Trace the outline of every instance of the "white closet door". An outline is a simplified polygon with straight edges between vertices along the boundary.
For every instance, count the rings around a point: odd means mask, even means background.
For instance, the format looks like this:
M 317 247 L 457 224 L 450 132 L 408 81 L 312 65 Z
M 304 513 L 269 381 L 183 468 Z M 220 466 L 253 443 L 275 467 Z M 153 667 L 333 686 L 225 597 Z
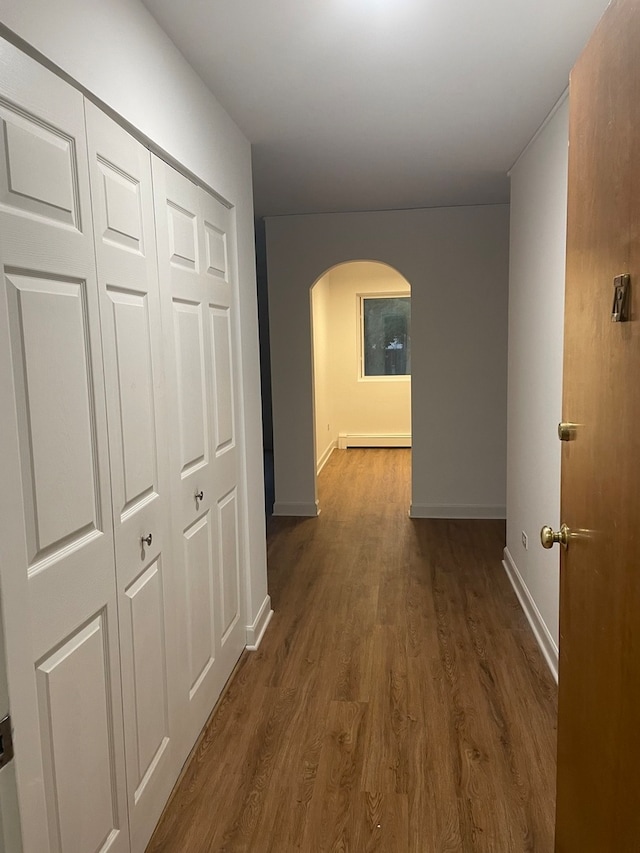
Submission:
M 211 365 L 208 357 L 210 332 L 206 320 L 206 302 L 201 273 L 203 252 L 197 187 L 157 158 L 152 156 L 159 268 L 167 361 L 166 374 L 172 418 L 169 442 L 171 467 L 173 515 L 175 521 L 176 569 L 179 578 L 180 648 L 183 677 L 180 690 L 184 708 L 183 755 L 188 752 L 215 699 L 217 669 L 215 665 L 217 656 L 213 573 L 214 537 L 212 511 L 210 437 L 210 405 Z
M 236 443 L 229 316 L 226 298 L 227 253 L 225 231 L 211 208 L 205 206 L 205 195 L 196 185 L 153 156 L 154 193 L 164 328 L 173 332 L 166 340 L 168 359 L 167 378 L 174 417 L 170 435 L 172 491 L 178 550 L 175 566 L 180 573 L 182 609 L 183 696 L 188 724 L 187 752 L 206 721 L 244 645 L 243 629 L 238 644 L 236 626 L 240 624 L 237 576 L 238 550 L 238 505 L 235 473 Z M 227 570 L 234 583 L 225 590 L 221 566 L 235 566 Z
M 217 551 L 215 562 L 217 598 L 217 639 L 219 643 L 220 671 L 226 681 L 245 646 L 245 628 L 241 615 L 241 578 L 239 482 L 240 478 L 240 449 L 236 421 L 236 404 L 239 387 L 239 370 L 237 350 L 237 279 L 233 264 L 235 241 L 232 212 L 204 190 L 200 189 L 205 258 L 203 269 L 206 283 L 213 383 L 211 438 L 211 471 Z
M 11 708 L 14 723 L 17 778 L 25 853 L 121 853 L 129 849 L 124 761 L 113 538 L 100 332 L 82 95 L 5 42 L 0 42 L 0 263 L 2 287 L 0 302 L 0 561 Z
M 173 742 L 177 721 L 176 647 L 168 481 L 168 463 L 162 376 L 162 342 L 150 157 L 149 151 L 95 106 L 85 103 L 104 354 L 116 557 L 129 813 L 132 851 L 144 851 L 180 768 Z

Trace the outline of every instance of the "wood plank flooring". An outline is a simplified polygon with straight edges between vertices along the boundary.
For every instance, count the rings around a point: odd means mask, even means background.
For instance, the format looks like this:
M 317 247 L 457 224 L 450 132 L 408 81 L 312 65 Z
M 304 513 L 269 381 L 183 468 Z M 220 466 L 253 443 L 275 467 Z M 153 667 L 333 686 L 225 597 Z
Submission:
M 505 524 L 491 521 L 409 520 L 410 451 L 404 449 L 335 451 L 318 479 L 322 513 L 318 519 L 271 519 L 268 537 L 269 581 L 275 615 L 258 652 L 244 654 L 148 847 L 149 853 L 277 853 L 336 851 L 343 853 L 501 853 L 552 853 L 555 788 L 556 689 L 501 565 Z

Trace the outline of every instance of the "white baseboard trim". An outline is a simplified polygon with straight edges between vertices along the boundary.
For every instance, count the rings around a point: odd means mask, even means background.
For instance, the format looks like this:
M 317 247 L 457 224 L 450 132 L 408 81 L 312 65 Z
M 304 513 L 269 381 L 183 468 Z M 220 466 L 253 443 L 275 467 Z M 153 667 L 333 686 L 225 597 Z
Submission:
M 317 474 L 319 474 L 325 465 L 328 461 L 333 451 L 338 446 L 337 441 L 333 440 L 325 450 L 318 461 L 317 466 Z
M 264 600 L 256 617 L 252 625 L 246 627 L 246 648 L 250 651 L 256 651 L 259 647 L 268 625 L 273 615 L 273 611 L 271 608 L 271 600 L 268 594 Z
M 411 447 L 411 434 L 352 434 L 340 433 L 338 440 L 338 449 L 345 449 L 349 447 Z
M 508 549 L 505 546 L 503 565 L 529 623 L 543 655 L 556 682 L 558 682 L 558 648 L 545 623 L 540 612 L 525 583 Z
M 453 519 L 506 519 L 506 506 L 476 505 L 429 505 L 412 503 L 408 514 L 412 518 Z
M 273 509 L 273 516 L 280 516 L 315 517 L 321 513 L 317 501 L 313 502 L 294 502 L 290 503 L 282 502 L 275 502 Z

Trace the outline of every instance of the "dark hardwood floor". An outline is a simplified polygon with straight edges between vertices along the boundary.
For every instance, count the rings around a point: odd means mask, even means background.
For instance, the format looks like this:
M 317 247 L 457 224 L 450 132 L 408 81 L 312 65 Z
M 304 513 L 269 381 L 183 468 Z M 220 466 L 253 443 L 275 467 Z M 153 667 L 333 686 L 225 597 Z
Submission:
M 552 853 L 555 788 L 556 689 L 501 565 L 505 524 L 491 521 L 409 520 L 410 450 L 336 450 L 318 479 L 322 513 L 318 519 L 271 519 L 268 538 L 269 582 L 275 615 L 258 652 L 244 654 L 147 849 L 155 853 L 268 853 L 339 851 L 346 853 L 476 853 Z

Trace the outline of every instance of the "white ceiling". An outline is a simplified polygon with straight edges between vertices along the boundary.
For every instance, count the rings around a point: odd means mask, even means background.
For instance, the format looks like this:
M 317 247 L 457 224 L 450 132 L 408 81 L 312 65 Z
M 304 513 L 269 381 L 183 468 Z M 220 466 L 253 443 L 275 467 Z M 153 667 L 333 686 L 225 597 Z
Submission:
M 509 198 L 507 171 L 566 87 L 572 66 L 606 6 L 608 0 L 177 0 L 142 0 L 253 144 L 255 206 L 257 215 L 402 208 L 503 202 Z

